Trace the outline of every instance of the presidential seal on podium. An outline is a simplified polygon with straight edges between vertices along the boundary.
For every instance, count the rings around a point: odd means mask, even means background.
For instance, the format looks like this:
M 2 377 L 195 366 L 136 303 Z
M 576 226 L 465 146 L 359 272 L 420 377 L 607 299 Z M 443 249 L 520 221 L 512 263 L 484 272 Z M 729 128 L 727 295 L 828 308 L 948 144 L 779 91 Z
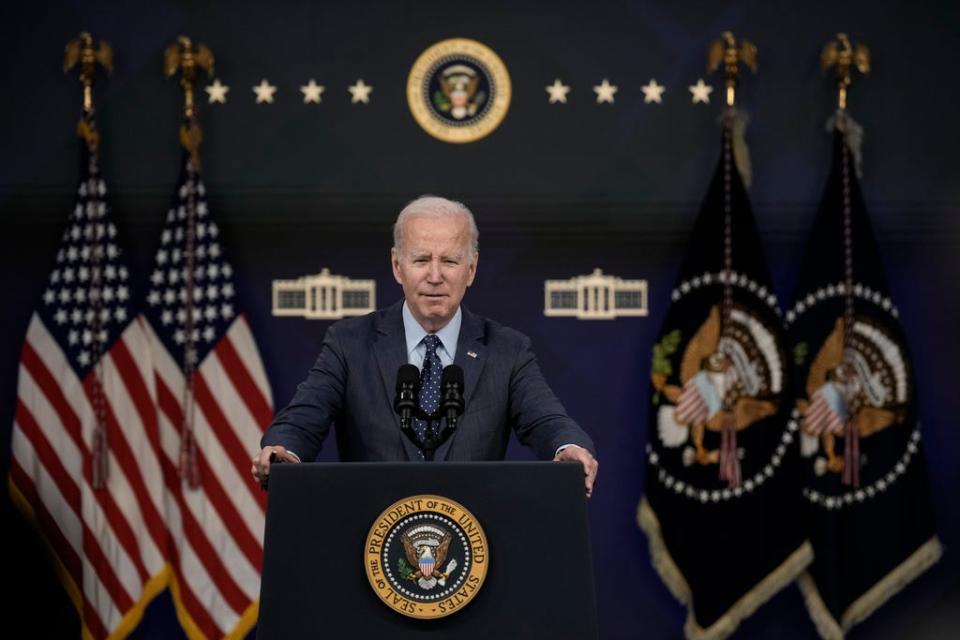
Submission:
M 425 619 L 441 618 L 457 612 L 474 598 L 483 584 L 489 561 L 489 550 L 485 533 L 476 518 L 459 503 L 438 495 L 416 495 L 395 502 L 380 514 L 367 535 L 364 560 L 368 580 L 379 598 L 395 611 L 412 618 Z

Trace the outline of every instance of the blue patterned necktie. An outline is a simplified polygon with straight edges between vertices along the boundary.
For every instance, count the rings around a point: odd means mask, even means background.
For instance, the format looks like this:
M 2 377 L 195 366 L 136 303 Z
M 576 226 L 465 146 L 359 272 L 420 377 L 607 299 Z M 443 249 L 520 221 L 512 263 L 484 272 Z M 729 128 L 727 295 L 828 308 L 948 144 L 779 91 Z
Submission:
M 433 414 L 437 409 L 439 405 L 441 376 L 443 367 L 437 352 L 440 341 L 436 335 L 428 334 L 422 341 L 426 346 L 426 351 L 421 370 L 419 396 L 418 400 L 420 409 L 427 414 Z M 413 421 L 413 426 L 418 436 L 422 441 L 426 432 L 428 421 L 416 417 Z M 435 429 L 437 421 L 432 421 Z

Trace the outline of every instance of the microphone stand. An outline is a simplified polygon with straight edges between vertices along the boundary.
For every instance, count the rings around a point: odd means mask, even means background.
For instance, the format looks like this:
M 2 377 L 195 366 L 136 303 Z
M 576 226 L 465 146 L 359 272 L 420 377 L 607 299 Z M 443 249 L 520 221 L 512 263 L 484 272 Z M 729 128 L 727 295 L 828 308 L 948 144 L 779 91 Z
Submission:
M 437 410 L 432 414 L 426 414 L 421 411 L 419 417 L 427 422 L 427 427 L 422 441 L 419 441 L 419 445 L 424 455 L 424 460 L 428 462 L 434 461 L 434 456 L 435 452 L 452 434 L 452 430 L 448 428 L 444 429 L 440 428 L 441 411 Z
M 400 415 L 401 431 L 423 452 L 424 460 L 428 462 L 434 461 L 435 451 L 446 442 L 456 429 L 457 423 L 464 410 L 463 391 L 463 375 L 458 366 L 451 370 L 445 370 L 443 382 L 443 398 L 434 412 L 430 414 L 425 413 L 415 401 L 415 396 L 418 391 L 412 383 L 408 387 L 405 381 L 398 384 L 398 394 L 393 407 Z M 424 420 L 427 424 L 423 439 L 419 438 L 412 424 L 413 417 Z M 440 420 L 446 418 L 446 428 L 440 428 Z M 455 371 L 448 383 L 447 371 Z M 405 368 L 413 365 L 404 365 L 401 369 L 402 375 Z

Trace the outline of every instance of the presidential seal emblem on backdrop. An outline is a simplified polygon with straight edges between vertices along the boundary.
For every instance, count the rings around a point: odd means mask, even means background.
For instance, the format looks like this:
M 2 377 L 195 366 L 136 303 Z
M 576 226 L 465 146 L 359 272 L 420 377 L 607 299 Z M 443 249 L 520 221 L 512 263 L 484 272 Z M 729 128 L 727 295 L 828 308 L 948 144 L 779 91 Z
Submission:
M 497 128 L 507 114 L 511 98 L 511 84 L 508 72 L 500 57 L 486 45 L 470 39 L 456 38 L 438 42 L 427 49 L 418 57 L 409 74 L 407 85 L 407 99 L 412 114 L 417 123 L 432 136 L 448 143 L 469 143 L 485 137 Z
M 441 618 L 457 612 L 474 598 L 483 584 L 489 562 L 489 551 L 486 536 L 479 522 L 470 512 L 457 502 L 438 495 L 416 495 L 397 501 L 381 513 L 373 523 L 366 540 L 364 562 L 368 579 L 377 596 L 392 609 L 406 616 L 421 619 Z

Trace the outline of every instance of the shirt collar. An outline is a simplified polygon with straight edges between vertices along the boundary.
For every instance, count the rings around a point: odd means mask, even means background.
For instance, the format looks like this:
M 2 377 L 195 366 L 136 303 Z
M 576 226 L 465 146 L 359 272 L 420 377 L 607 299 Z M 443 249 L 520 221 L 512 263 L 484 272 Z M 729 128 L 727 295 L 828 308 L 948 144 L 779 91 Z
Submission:
M 404 327 L 407 351 L 408 355 L 414 351 L 428 333 L 415 319 L 405 300 L 402 306 L 402 318 Z M 462 311 L 459 306 L 454 316 L 441 330 L 435 332 L 443 347 L 453 360 L 455 358 L 459 335 L 462 323 Z

